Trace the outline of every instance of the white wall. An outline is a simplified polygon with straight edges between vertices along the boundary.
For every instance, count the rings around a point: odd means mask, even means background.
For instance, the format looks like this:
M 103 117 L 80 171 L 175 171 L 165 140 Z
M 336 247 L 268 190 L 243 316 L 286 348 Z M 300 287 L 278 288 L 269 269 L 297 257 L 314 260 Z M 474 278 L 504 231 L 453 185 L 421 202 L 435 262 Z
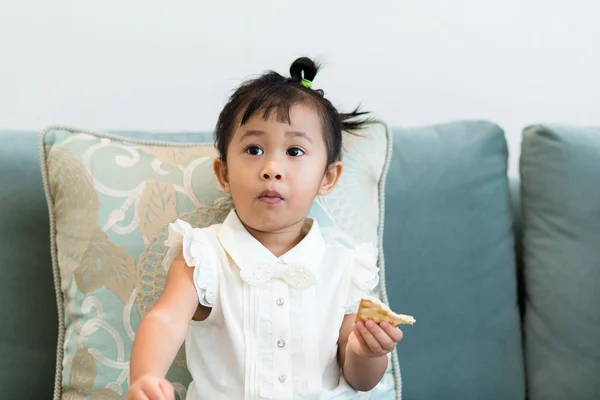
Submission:
M 210 130 L 230 90 L 246 77 L 270 68 L 286 74 L 290 62 L 299 54 L 323 57 L 327 65 L 315 82 L 338 106 L 350 108 L 360 102 L 391 125 L 422 125 L 467 118 L 481 118 L 495 121 L 506 130 L 512 154 L 511 171 L 515 173 L 521 127 L 535 122 L 558 122 L 600 125 L 600 3 L 595 0 L 478 0 L 330 1 L 159 1 L 155 0 L 51 1 L 0 0 L 0 127 L 34 129 L 57 123 L 95 129 Z

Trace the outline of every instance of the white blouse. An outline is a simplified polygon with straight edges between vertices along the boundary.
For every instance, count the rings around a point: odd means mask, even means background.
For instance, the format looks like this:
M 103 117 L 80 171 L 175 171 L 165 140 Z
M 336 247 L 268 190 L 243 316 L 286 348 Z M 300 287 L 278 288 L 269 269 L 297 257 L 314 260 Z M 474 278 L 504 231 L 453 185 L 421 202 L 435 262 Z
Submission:
M 178 220 L 169 226 L 168 253 L 164 264 L 167 269 L 174 257 L 181 249 L 188 265 L 195 268 L 193 276 L 200 303 L 213 309 L 205 321 L 191 321 L 185 343 L 187 364 L 193 379 L 187 394 L 187 400 L 216 399 L 349 399 L 359 396 L 343 379 L 337 357 L 339 331 L 345 314 L 354 313 L 362 296 L 369 293 L 379 282 L 375 247 L 368 243 L 351 250 L 338 243 L 326 243 L 315 219 L 303 240 L 279 259 L 248 233 L 235 212 L 231 211 L 224 223 L 200 229 Z

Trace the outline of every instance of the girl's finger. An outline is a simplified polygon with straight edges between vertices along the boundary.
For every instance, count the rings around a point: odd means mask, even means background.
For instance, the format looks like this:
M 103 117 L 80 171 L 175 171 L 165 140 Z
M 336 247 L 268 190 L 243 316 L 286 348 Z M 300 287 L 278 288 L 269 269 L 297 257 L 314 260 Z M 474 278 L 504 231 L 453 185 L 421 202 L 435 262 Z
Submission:
M 126 397 L 126 400 L 151 400 L 145 394 L 143 391 L 139 390 L 132 393 L 130 397 L 128 392 L 128 397 Z
M 161 391 L 159 384 L 156 382 L 152 382 L 151 384 L 144 387 L 143 386 L 144 393 L 148 398 L 150 400 L 165 400 L 165 399 Z
M 393 340 L 384 329 L 377 324 L 372 321 L 372 326 L 368 327 L 371 332 L 378 342 L 381 348 L 387 352 L 393 350 L 395 346 L 395 342 Z
M 358 326 L 357 325 L 359 324 L 355 324 L 354 328 L 353 328 L 355 335 L 361 346 L 362 347 L 365 349 L 369 349 L 369 347 L 362 335 L 362 334 Z
M 165 381 L 160 381 L 159 384 L 160 389 L 162 393 L 166 400 L 175 400 L 175 395 L 173 386 L 169 383 Z
M 372 321 L 367 321 L 363 326 L 359 325 L 359 329 L 362 336 L 370 349 L 374 353 L 378 354 L 383 352 L 381 345 L 372 333 L 370 329 L 371 329 L 372 325 L 377 325 Z
M 396 343 L 400 342 L 403 338 L 403 334 L 402 330 L 397 327 L 395 327 L 386 322 L 381 322 L 380 326 L 389 336 L 392 340 Z

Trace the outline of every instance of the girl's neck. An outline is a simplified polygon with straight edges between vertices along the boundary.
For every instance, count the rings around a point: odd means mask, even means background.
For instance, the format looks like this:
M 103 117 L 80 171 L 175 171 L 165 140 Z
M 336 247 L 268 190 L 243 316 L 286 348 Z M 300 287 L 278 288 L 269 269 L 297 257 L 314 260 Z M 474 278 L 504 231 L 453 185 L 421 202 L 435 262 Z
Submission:
M 304 217 L 303 219 L 292 225 L 276 231 L 267 232 L 254 229 L 244 224 L 244 225 L 249 233 L 275 256 L 279 257 L 286 253 L 299 243 L 307 234 L 312 224 L 310 219 Z

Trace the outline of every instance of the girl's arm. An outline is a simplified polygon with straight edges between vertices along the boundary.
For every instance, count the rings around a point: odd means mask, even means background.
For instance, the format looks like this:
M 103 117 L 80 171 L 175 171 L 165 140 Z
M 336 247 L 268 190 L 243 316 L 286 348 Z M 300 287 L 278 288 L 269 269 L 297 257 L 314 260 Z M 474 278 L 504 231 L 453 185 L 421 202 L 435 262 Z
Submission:
M 357 314 L 347 314 L 343 321 L 338 342 L 338 356 L 345 380 L 356 390 L 368 391 L 374 388 L 381 380 L 387 368 L 387 354 L 394 349 L 396 345 L 402 338 L 401 330 L 384 322 L 377 324 L 372 321 L 353 323 Z
M 144 318 L 137 331 L 133 344 L 130 365 L 130 383 L 132 384 L 142 376 L 154 376 L 160 378 L 164 378 L 186 336 L 189 323 L 196 311 L 199 303 L 197 294 L 193 280 L 193 268 L 188 267 L 181 253 L 175 259 L 169 268 L 164 289 L 156 304 Z

